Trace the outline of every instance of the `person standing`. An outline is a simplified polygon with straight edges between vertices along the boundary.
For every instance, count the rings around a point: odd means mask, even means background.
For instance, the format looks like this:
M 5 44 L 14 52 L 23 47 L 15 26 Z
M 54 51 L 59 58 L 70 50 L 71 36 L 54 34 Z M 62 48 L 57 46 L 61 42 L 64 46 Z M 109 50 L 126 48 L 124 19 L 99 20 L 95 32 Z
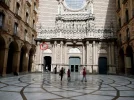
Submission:
M 57 74 L 57 64 L 56 67 L 54 69 L 54 73 Z
M 61 82 L 62 81 L 64 73 L 64 71 L 63 67 L 62 67 L 59 74 L 61 78 Z
M 86 70 L 84 66 L 83 71 L 82 75 L 83 73 L 82 83 L 84 80 L 85 78 L 85 82 L 87 82 L 86 75 Z
M 70 73 L 70 69 L 68 69 L 67 74 L 68 81 L 72 80 L 71 79 Z

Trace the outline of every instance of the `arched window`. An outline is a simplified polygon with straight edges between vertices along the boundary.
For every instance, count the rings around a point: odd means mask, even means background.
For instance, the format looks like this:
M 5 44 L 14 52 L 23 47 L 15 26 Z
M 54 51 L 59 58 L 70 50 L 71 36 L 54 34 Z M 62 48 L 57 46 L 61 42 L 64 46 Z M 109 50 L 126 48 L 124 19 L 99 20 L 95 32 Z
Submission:
M 20 4 L 18 3 L 16 3 L 16 14 L 20 15 L 19 14 Z
M 35 20 L 33 20 L 33 27 L 35 30 Z
M 118 9 L 120 9 L 120 0 L 118 0 Z
M 122 45 L 121 33 L 120 35 L 119 33 L 119 45 Z
M 14 35 L 17 35 L 18 29 L 18 23 L 15 22 L 14 25 Z
M 121 18 L 119 18 L 119 28 L 121 28 Z
M 126 36 L 128 42 L 130 39 L 130 34 L 129 29 L 128 27 L 126 31 Z
M 26 21 L 28 24 L 29 16 L 29 15 L 26 11 Z
M 27 40 L 27 30 L 25 30 L 24 39 L 26 42 Z
M 0 28 L 3 28 L 4 24 L 4 20 L 5 16 L 4 14 L 0 12 Z
M 129 13 L 127 9 L 126 10 L 126 21 L 128 24 L 129 20 Z

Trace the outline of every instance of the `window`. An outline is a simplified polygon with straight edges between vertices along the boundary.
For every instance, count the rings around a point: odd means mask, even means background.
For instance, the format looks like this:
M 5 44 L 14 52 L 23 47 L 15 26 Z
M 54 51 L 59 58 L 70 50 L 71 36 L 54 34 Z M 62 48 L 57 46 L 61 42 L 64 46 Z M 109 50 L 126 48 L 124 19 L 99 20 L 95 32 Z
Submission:
M 27 30 L 25 30 L 24 36 L 24 40 L 27 41 Z
M 128 27 L 126 31 L 126 36 L 128 42 L 130 39 L 130 34 L 129 29 Z
M 32 45 L 34 42 L 34 35 L 32 35 Z
M 28 24 L 29 17 L 28 13 L 26 13 L 26 21 Z
M 85 0 L 65 0 L 65 2 L 68 8 L 69 7 L 71 9 L 76 10 L 80 9 L 85 5 L 83 4 L 87 1 Z
M 121 28 L 121 18 L 119 18 L 119 28 Z
M 35 28 L 35 20 L 33 20 L 33 28 Z
M 120 0 L 118 0 L 118 9 L 120 9 Z
M 127 9 L 126 11 L 126 21 L 128 24 L 129 20 L 129 13 Z
M 14 35 L 16 35 L 18 31 L 18 25 L 15 21 L 14 28 Z
M 16 5 L 16 14 L 20 15 L 19 14 L 19 11 L 20 5 L 18 2 Z
M 122 45 L 121 33 L 120 35 L 119 33 L 119 45 Z
M 4 17 L 5 17 L 3 13 L 0 13 L 0 28 L 3 28 L 4 24 Z
M 36 9 L 36 3 L 34 1 L 34 9 Z

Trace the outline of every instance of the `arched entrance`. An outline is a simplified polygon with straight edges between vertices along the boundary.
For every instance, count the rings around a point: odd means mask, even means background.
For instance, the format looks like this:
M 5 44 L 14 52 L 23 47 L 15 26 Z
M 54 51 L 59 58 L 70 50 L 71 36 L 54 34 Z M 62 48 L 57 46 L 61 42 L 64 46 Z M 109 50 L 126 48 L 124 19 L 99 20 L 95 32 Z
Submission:
M 133 61 L 133 51 L 131 46 L 127 46 L 126 51 L 126 62 L 127 74 L 134 74 L 134 69 L 133 64 L 134 66 Z
M 49 56 L 45 56 L 44 59 L 44 71 L 51 71 L 51 57 Z
M 99 74 L 107 74 L 107 58 L 105 57 L 99 57 L 99 63 L 98 61 L 99 69 Z
M 13 72 L 14 70 L 14 73 L 16 69 L 13 68 L 15 68 L 14 64 L 16 61 L 16 59 L 14 57 L 15 52 L 18 50 L 18 46 L 16 42 L 11 42 L 9 46 L 8 57 L 7 64 L 6 73 L 9 74 Z
M 21 49 L 20 59 L 19 72 L 23 72 L 24 71 L 24 67 L 23 69 L 24 66 L 24 62 L 25 64 L 24 59 L 25 54 L 26 56 L 26 52 L 27 50 L 25 44 Z
M 32 68 L 33 58 L 34 52 L 34 48 L 31 48 L 29 54 L 29 59 L 28 68 L 28 72 L 31 72 Z
M 80 57 L 70 57 L 69 60 L 69 66 L 71 70 L 71 72 L 79 72 L 80 62 Z
M 0 36 L 0 75 L 2 75 L 4 62 L 5 50 L 5 44 L 6 46 L 4 38 Z
M 124 53 L 123 49 L 120 49 L 119 54 L 119 73 L 121 74 L 125 74 L 125 68 L 124 57 Z

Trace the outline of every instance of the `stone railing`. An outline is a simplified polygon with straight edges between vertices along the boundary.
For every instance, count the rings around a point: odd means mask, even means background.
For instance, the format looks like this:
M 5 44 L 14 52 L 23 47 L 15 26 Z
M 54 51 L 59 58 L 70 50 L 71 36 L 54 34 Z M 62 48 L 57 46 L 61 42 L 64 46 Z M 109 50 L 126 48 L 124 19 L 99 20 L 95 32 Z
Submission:
M 42 30 L 38 31 L 38 38 L 46 39 L 57 38 L 73 39 L 79 39 L 90 38 L 94 38 L 105 39 L 116 38 L 116 35 L 114 35 L 114 31 L 113 33 L 110 29 L 104 29 L 106 30 L 100 29 L 91 29 L 87 30 L 89 29 L 85 30 L 84 29 L 82 30 L 74 30 L 60 29 L 56 29 L 52 28 L 54 29 L 50 29 Z
M 59 20 L 59 19 L 64 20 L 86 20 L 90 19 L 94 20 L 94 18 L 95 18 L 93 14 L 90 14 L 85 13 L 81 14 L 68 14 L 56 15 L 56 19 Z

